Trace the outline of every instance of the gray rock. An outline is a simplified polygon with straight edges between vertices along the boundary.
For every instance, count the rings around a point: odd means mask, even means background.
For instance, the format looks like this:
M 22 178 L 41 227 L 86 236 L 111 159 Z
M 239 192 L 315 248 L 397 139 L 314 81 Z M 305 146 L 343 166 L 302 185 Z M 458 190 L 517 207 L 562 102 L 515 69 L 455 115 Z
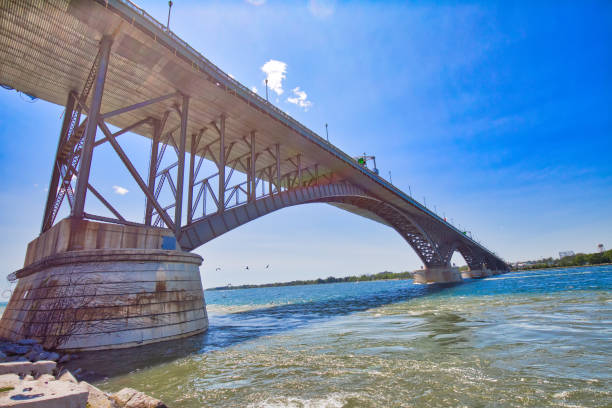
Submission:
M 21 381 L 19 386 L 9 391 L 0 394 L 0 407 L 23 407 L 50 408 L 85 407 L 87 403 L 88 395 L 87 389 L 76 384 L 60 381 Z
M 124 407 L 134 395 L 138 393 L 138 391 L 134 389 L 130 388 L 124 388 L 119 391 L 111 395 L 110 394 L 110 399 L 114 402 L 120 407 Z
M 62 364 L 67 362 L 71 360 L 71 355 L 69 354 L 65 354 L 59 358 L 58 363 Z
M 55 381 L 56 379 L 53 375 L 49 374 L 42 374 L 36 379 L 39 381 L 41 381 L 47 383 L 51 381 Z
M 46 359 L 52 361 L 56 361 L 60 359 L 60 355 L 59 354 L 55 352 L 50 352 L 52 353 L 48 353 L 48 355 Z
M 22 339 L 17 342 L 17 343 L 21 345 L 33 345 L 39 343 L 38 340 L 32 339 Z
M 72 382 L 73 383 L 78 383 L 78 381 L 76 379 L 69 370 L 63 369 L 60 373 L 57 378 L 57 380 L 64 381 Z
M 19 384 L 21 380 L 18 374 L 12 373 L 9 373 L 5 374 L 1 374 L 0 377 L 0 388 L 5 388 L 12 387 L 14 388 L 19 385 Z
M 76 369 L 72 371 L 72 373 L 77 379 L 82 377 L 82 369 L 80 368 L 76 368 Z
M 163 402 L 159 400 L 149 396 L 141 392 L 137 392 L 127 403 L 124 408 L 168 408 Z
M 110 400 L 120 407 L 131 408 L 167 408 L 167 406 L 161 401 L 136 390 L 131 388 L 124 388 L 118 392 L 109 396 Z
M 41 361 L 34 363 L 24 361 L 23 362 L 0 363 L 0 374 L 7 374 L 11 373 L 21 375 L 35 374 L 36 376 L 44 374 L 52 374 L 56 367 L 56 363 L 52 361 Z
M 115 408 L 116 405 L 110 400 L 104 392 L 92 385 L 84 381 L 80 383 L 80 387 L 84 387 L 89 391 L 88 400 L 88 406 L 95 408 Z
M 2 351 L 8 355 L 22 355 L 28 353 L 31 349 L 31 347 L 29 346 L 13 344 L 8 344 L 3 347 L 2 346 Z
M 36 361 L 37 361 L 36 358 L 37 357 L 39 353 L 34 350 L 31 350 L 31 351 L 25 354 L 24 357 L 33 362 Z
M 47 351 L 43 351 L 39 353 L 38 354 L 33 361 L 48 360 L 49 358 L 50 353 L 46 352 Z
M 12 355 L 14 356 L 9 356 L 4 359 L 5 362 L 28 362 L 31 361 L 26 358 L 27 357 L 16 355 Z

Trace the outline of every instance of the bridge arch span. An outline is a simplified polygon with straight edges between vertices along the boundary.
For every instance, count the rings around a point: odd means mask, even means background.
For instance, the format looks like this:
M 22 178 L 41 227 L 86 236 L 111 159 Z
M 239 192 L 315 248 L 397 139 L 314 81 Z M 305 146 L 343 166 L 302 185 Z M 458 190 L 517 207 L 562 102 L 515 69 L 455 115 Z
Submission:
M 382 201 L 372 196 L 359 187 L 346 182 L 298 188 L 284 191 L 279 194 L 264 197 L 248 203 L 227 209 L 222 213 L 213 214 L 197 220 L 182 229 L 179 241 L 182 249 L 189 251 L 193 250 L 219 236 L 244 224 L 283 208 L 298 205 L 313 203 L 327 203 L 344 209 L 348 209 L 361 215 L 389 226 L 399 233 L 413 249 L 425 265 L 438 264 L 443 261 L 435 243 L 426 232 L 412 217 L 388 203 Z

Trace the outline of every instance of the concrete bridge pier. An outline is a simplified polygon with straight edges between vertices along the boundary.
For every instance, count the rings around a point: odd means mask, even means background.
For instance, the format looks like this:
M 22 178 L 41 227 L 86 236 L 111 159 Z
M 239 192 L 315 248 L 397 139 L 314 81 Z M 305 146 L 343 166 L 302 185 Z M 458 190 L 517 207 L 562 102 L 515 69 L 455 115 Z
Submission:
M 0 337 L 11 339 L 32 338 L 38 339 L 47 347 L 72 350 L 90 350 L 128 347 L 189 336 L 206 331 L 208 322 L 199 270 L 202 259 L 199 255 L 184 252 L 178 247 L 172 231 L 162 228 L 110 224 L 68 218 L 61 221 L 34 240 L 28 246 L 24 268 L 15 273 L 18 282 L 0 322 Z
M 414 282 L 423 284 L 430 283 L 445 283 L 462 282 L 462 277 L 458 267 L 447 266 L 437 266 L 433 267 L 427 267 L 414 273 Z

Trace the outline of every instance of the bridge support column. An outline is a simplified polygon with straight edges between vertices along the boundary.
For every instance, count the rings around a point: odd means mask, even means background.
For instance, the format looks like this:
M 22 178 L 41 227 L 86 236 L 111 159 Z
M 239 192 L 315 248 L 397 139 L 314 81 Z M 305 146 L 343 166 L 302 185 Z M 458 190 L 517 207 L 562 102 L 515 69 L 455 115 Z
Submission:
M 38 338 L 46 347 L 73 350 L 92 350 L 129 347 L 190 336 L 207 330 L 208 322 L 199 270 L 202 257 L 181 250 L 171 230 L 151 227 L 115 225 L 68 218 L 61 221 L 29 244 L 24 267 L 15 274 L 19 280 L 0 322 L 0 337 L 16 340 L 22 338 Z
M 434 266 L 430 267 L 426 267 L 426 269 L 415 272 L 414 278 L 414 282 L 423 284 L 428 283 L 447 283 L 458 282 L 462 281 L 461 273 L 459 272 L 459 268 L 455 267 L 447 266 Z

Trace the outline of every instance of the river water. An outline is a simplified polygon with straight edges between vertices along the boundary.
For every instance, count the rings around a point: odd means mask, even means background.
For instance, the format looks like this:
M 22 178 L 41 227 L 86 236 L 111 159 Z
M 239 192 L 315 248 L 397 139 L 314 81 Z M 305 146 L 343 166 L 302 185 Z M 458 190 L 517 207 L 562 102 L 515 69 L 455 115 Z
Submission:
M 511 273 L 451 286 L 413 284 L 410 280 L 367 282 L 206 292 L 210 322 L 209 332 L 184 340 L 120 351 L 92 353 L 73 363 L 87 369 L 100 388 L 110 392 L 130 386 L 158 397 L 172 407 L 405 407 L 459 406 L 478 407 L 608 407 L 612 406 L 612 266 Z

